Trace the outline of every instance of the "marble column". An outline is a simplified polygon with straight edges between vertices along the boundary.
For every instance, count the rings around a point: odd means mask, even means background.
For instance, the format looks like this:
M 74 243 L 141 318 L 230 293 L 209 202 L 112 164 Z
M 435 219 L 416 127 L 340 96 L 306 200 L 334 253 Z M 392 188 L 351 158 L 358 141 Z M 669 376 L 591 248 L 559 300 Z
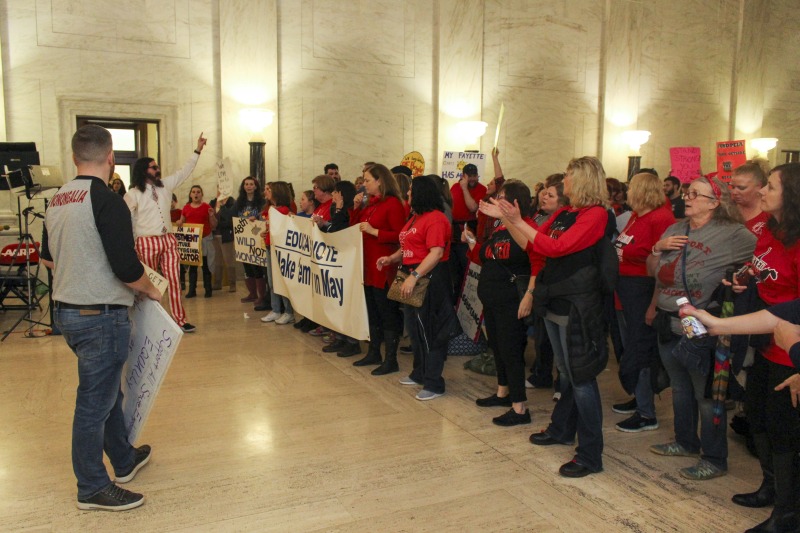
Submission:
M 3 75 L 3 54 L 2 43 L 0 40 L 0 142 L 4 142 L 7 140 L 5 110 L 4 82 Z
M 484 0 L 439 0 L 438 5 L 438 37 L 439 41 L 438 56 L 438 140 L 437 169 L 443 150 L 465 150 L 463 137 L 457 129 L 457 124 L 462 121 L 481 120 L 482 112 L 483 62 Z
M 625 182 L 627 173 L 630 151 L 629 147 L 622 141 L 622 132 L 628 130 L 645 129 L 638 125 L 640 105 L 640 82 L 642 57 L 642 45 L 644 34 L 648 29 L 642 25 L 644 6 L 640 3 L 623 0 L 607 2 L 603 30 L 603 51 L 601 85 L 601 149 L 598 154 L 602 161 L 607 174 Z M 642 147 L 645 167 L 654 166 L 645 147 Z
M 739 23 L 739 32 L 734 66 L 731 108 L 730 140 L 757 138 L 763 136 L 773 136 L 771 132 L 761 132 L 764 116 L 765 82 L 768 72 L 768 63 L 765 56 L 765 46 L 769 30 L 768 21 L 770 15 L 769 0 L 750 0 L 743 2 L 742 17 Z M 755 150 L 748 150 L 748 157 L 756 156 Z M 774 160 L 774 150 L 771 154 Z
M 266 160 L 265 171 L 267 181 L 278 179 L 278 24 L 277 0 L 225 0 L 219 2 L 219 80 L 221 107 L 222 141 L 223 157 L 230 157 L 235 186 L 248 173 L 250 166 L 250 149 L 249 145 L 252 135 L 241 122 L 239 112 L 247 108 L 265 108 L 275 113 L 273 123 L 265 128 L 261 135 L 266 144 L 264 151 Z

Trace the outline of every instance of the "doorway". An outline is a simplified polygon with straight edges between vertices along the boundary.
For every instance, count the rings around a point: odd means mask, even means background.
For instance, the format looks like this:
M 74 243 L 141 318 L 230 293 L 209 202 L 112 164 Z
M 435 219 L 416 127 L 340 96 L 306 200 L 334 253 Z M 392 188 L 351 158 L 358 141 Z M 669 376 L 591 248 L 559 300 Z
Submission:
M 130 177 L 134 163 L 141 157 L 150 157 L 159 162 L 160 130 L 160 121 L 153 119 L 127 119 L 81 116 L 77 116 L 77 128 L 89 124 L 95 124 L 108 129 L 112 136 L 116 166 L 115 172 L 123 182 L 126 190 L 130 187 Z

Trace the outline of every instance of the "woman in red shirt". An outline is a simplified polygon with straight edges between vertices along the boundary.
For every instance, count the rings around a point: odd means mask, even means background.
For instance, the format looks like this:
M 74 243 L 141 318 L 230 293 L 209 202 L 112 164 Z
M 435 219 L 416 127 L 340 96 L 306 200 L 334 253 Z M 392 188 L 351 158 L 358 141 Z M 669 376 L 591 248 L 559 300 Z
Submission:
M 421 401 L 433 400 L 445 393 L 445 383 L 442 374 L 450 334 L 457 328 L 457 320 L 451 299 L 451 283 L 446 262 L 449 257 L 452 228 L 450 223 L 443 213 L 443 200 L 437 183 L 431 177 L 419 176 L 412 181 L 410 200 L 413 215 L 399 233 L 400 249 L 389 256 L 382 256 L 375 262 L 379 271 L 395 263 L 402 263 L 401 269 L 409 274 L 399 291 L 405 296 L 410 296 L 419 278 L 426 277 L 430 280 L 422 307 L 405 306 L 406 320 L 411 326 L 409 331 L 414 356 L 412 373 L 399 381 L 405 385 L 422 385 L 422 389 L 415 397 Z
M 283 215 L 289 215 L 292 200 L 291 191 L 288 183 L 283 181 L 275 181 L 267 184 L 265 188 L 265 198 L 267 202 L 261 217 L 267 222 L 266 230 L 263 235 L 269 256 L 271 246 L 269 230 L 269 216 L 270 208 L 273 208 Z M 267 267 L 267 275 L 271 296 L 271 311 L 260 320 L 265 323 L 274 322 L 279 325 L 285 325 L 295 321 L 290 298 L 276 294 L 273 288 L 273 274 L 272 261 L 270 260 Z
M 770 519 L 774 524 L 786 522 L 788 515 L 794 513 L 794 527 L 800 526 L 798 502 L 800 491 L 796 481 L 798 473 L 797 454 L 800 450 L 800 412 L 792 406 L 791 397 L 787 390 L 775 391 L 777 386 L 798 372 L 786 351 L 775 344 L 771 336 L 769 342 L 757 348 L 757 354 L 752 367 L 748 370 L 745 403 L 745 410 L 751 433 L 763 472 L 762 486 L 754 493 L 738 494 L 733 497 L 733 502 L 747 507 L 765 507 L 774 503 L 775 507 Z M 752 262 L 752 266 L 759 297 L 766 307 L 800 298 L 800 163 L 791 163 L 775 167 L 769 174 L 767 184 L 761 190 L 761 210 L 771 216 L 758 238 Z
M 211 239 L 211 232 L 217 223 L 216 213 L 212 207 L 203 201 L 203 189 L 198 185 L 193 185 L 190 190 L 189 201 L 184 207 L 177 225 L 181 226 L 185 223 L 198 224 L 203 224 L 203 257 L 202 262 L 203 282 L 206 298 L 212 297 L 211 273 L 209 269 L 206 251 L 208 246 L 213 246 Z M 188 266 L 189 274 L 189 289 L 185 297 L 192 298 L 196 296 L 197 274 L 197 265 Z
M 632 178 L 628 193 L 628 201 L 633 210 L 626 226 L 615 240 L 620 272 L 616 293 L 621 303 L 624 326 L 625 351 L 620 361 L 619 374 L 621 383 L 626 392 L 636 397 L 630 402 L 614 405 L 612 409 L 619 413 L 633 413 L 629 418 L 616 424 L 617 429 L 624 432 L 635 432 L 658 429 L 650 373 L 650 364 L 659 360 L 656 332 L 646 320 L 648 315 L 651 321 L 656 312 L 653 297 L 656 279 L 648 275 L 646 261 L 656 243 L 667 228 L 675 222 L 670 205 L 664 198 L 662 182 L 656 175 L 641 172 Z
M 403 328 L 402 317 L 398 303 L 387 298 L 388 286 L 395 279 L 396 268 L 392 267 L 379 270 L 377 263 L 378 258 L 391 255 L 399 249 L 399 233 L 406 221 L 406 213 L 401 200 L 399 187 L 394 176 L 386 166 L 379 164 L 371 164 L 364 169 L 364 191 L 355 196 L 351 224 L 358 225 L 362 233 L 364 264 L 364 283 L 369 323 L 370 337 L 369 348 L 365 357 L 355 362 L 353 366 L 382 365 L 372 371 L 372 375 L 383 375 L 399 371 L 397 360 L 397 348 Z M 385 359 L 381 360 L 380 343 L 385 341 Z M 363 202 L 365 195 L 369 198 L 367 204 Z

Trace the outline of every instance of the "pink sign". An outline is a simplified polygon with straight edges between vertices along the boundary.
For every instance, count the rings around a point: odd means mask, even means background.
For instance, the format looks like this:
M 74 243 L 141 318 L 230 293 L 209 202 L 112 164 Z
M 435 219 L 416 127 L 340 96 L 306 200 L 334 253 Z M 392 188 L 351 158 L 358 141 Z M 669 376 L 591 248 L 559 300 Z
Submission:
M 679 178 L 682 183 L 688 183 L 701 176 L 701 151 L 699 147 L 670 147 L 671 175 Z

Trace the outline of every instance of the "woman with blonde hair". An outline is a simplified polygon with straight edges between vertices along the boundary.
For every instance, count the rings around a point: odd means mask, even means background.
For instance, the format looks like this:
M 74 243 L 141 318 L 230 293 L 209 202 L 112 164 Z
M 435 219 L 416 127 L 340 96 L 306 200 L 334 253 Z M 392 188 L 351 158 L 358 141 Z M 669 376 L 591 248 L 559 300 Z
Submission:
M 607 193 L 603 166 L 597 158 L 588 156 L 570 160 L 563 181 L 565 195 L 570 198 L 571 205 L 563 207 L 537 230 L 527 224 L 520 214 L 520 206 L 502 199 L 480 204 L 480 209 L 489 215 L 502 220 L 516 242 L 531 254 L 532 274 L 536 276 L 534 290 L 534 311 L 544 317 L 546 330 L 553 346 L 556 364 L 559 370 L 559 388 L 562 398 L 556 403 L 548 429 L 530 436 L 530 441 L 536 445 L 572 445 L 577 434 L 579 443 L 574 458 L 560 467 L 559 472 L 564 477 L 581 477 L 602 471 L 602 407 L 596 377 L 605 368 L 608 357 L 606 339 L 608 327 L 604 317 L 602 285 L 596 259 L 598 247 L 609 243 L 602 241 L 610 221 L 606 205 Z
M 653 299 L 655 279 L 648 275 L 646 261 L 654 245 L 666 229 L 675 222 L 670 205 L 664 198 L 662 182 L 656 175 L 641 172 L 632 178 L 628 193 L 628 201 L 633 210 L 632 214 L 625 227 L 615 240 L 620 272 L 616 293 L 622 306 L 622 324 L 620 329 L 624 336 L 625 351 L 620 361 L 619 372 L 620 381 L 625 391 L 634 396 L 633 400 L 612 406 L 612 410 L 618 413 L 633 415 L 616 425 L 617 429 L 624 432 L 635 432 L 658 429 L 649 366 L 659 359 L 656 333 L 650 324 L 655 314 L 655 303 Z

